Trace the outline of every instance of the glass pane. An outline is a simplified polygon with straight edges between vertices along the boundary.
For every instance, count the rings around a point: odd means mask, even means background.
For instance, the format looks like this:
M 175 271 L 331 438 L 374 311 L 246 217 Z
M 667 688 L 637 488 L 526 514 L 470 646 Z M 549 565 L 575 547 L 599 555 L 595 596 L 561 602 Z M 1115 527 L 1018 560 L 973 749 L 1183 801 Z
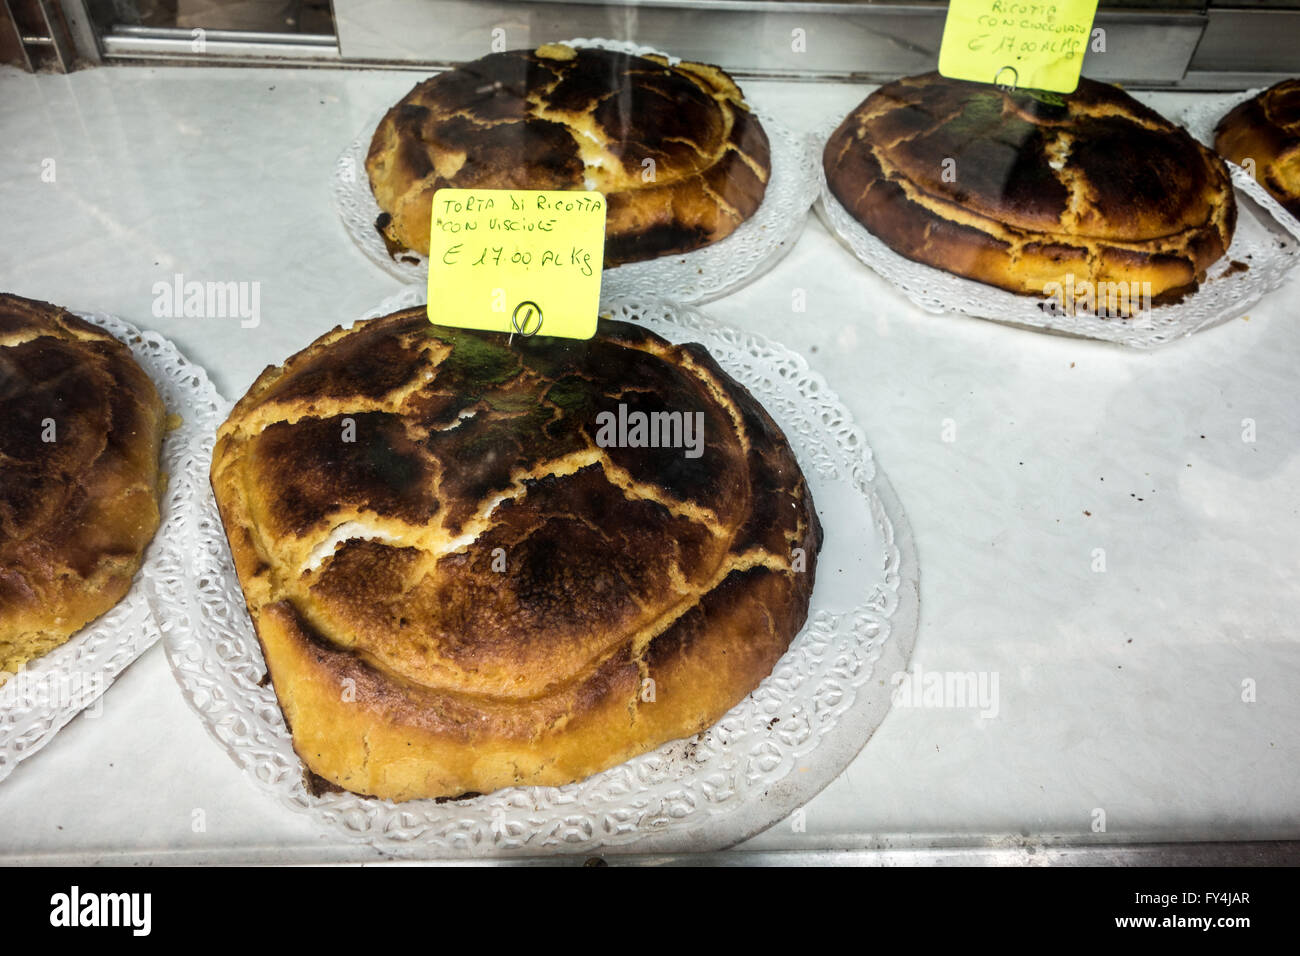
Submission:
M 113 25 L 241 30 L 263 32 L 318 34 L 333 34 L 334 28 L 330 0 L 94 0 L 90 5 L 98 23 L 105 27 Z

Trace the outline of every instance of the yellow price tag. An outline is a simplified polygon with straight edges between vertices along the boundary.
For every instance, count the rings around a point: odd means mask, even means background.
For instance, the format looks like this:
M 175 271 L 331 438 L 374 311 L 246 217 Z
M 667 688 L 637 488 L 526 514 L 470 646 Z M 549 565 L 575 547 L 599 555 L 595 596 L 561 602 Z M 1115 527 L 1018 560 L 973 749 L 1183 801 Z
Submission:
M 1045 3 L 1034 0 L 951 0 L 946 19 L 939 57 L 939 72 L 946 78 L 998 84 L 1002 86 L 1069 93 L 1076 89 L 1099 0 L 1054 0 Z
M 443 189 L 436 191 L 432 205 L 427 314 L 434 324 L 517 334 L 591 338 L 596 329 L 603 261 L 607 202 L 597 191 L 555 191 L 512 189 Z

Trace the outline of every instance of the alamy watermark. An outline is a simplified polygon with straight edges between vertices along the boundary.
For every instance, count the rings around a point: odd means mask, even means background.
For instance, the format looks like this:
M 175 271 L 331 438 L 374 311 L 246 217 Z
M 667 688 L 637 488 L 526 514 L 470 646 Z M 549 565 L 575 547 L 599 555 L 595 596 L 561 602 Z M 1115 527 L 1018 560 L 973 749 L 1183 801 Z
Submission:
M 43 710 L 66 710 L 72 708 L 81 709 L 89 719 L 102 715 L 102 694 L 106 686 L 103 673 L 72 671 L 66 672 L 54 671 L 33 674 L 23 665 L 0 686 L 0 708 L 21 707 L 34 707 Z
M 72 885 L 67 893 L 54 893 L 50 899 L 51 910 L 49 920 L 51 926 L 68 928 L 87 927 L 116 927 L 129 928 L 134 936 L 148 936 L 151 931 L 151 892 L 96 893 L 82 891 L 78 885 Z
M 256 328 L 260 323 L 260 281 L 187 281 L 183 274 L 176 273 L 170 281 L 159 281 L 154 283 L 151 290 L 153 295 L 152 314 L 158 318 L 240 318 L 241 328 Z
M 629 411 L 625 403 L 619 403 L 617 414 L 611 411 L 599 412 L 596 417 L 597 432 L 596 443 L 600 448 L 682 448 L 686 458 L 696 459 L 702 456 L 704 445 L 704 413 Z
M 895 672 L 891 677 L 891 700 L 895 707 L 965 709 L 978 708 L 980 717 L 990 719 L 997 717 L 1000 710 L 999 691 L 999 671 L 925 671 L 918 666 L 913 672 Z
M 1052 281 L 1045 284 L 1043 291 L 1043 309 L 1051 314 L 1073 316 L 1081 313 L 1093 315 L 1099 318 L 1121 318 L 1130 319 L 1150 313 L 1152 306 L 1152 286 L 1150 282 L 1123 282 L 1079 280 L 1071 273 L 1067 273 L 1063 282 Z

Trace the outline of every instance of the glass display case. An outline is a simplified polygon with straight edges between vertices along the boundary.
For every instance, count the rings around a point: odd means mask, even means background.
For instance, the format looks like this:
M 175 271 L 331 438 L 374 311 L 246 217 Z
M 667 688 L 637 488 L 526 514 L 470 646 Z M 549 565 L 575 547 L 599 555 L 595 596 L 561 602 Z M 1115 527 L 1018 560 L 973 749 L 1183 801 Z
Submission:
M 1285 155 L 1299 155 L 1300 0 L 1101 2 L 1073 94 L 951 81 L 936 74 L 948 3 L 571 0 L 0 0 L 0 292 L 68 309 L 129 345 L 166 405 L 159 528 L 123 606 L 72 635 L 58 660 L 14 665 L 0 688 L 0 863 L 251 863 L 543 857 L 809 863 L 1295 861 L 1300 837 L 1299 420 L 1294 383 L 1300 222 L 1285 196 Z M 415 341 L 456 244 L 437 231 L 466 228 L 433 193 L 473 190 L 593 191 L 602 198 L 603 270 L 598 347 L 547 336 L 555 300 L 509 290 L 498 313 L 543 323 Z M 680 431 L 669 464 L 616 428 L 607 446 L 592 417 L 610 395 L 631 406 L 672 377 L 688 377 L 659 412 L 708 418 L 698 460 Z M 26 577 L 8 521 L 26 469 L 0 458 L 0 602 Z M 596 468 L 609 485 L 573 492 L 563 534 L 528 503 Z M 1229 154 L 1227 115 L 1275 129 Z M 0 356 L 6 403 L 22 402 L 23 361 Z M 687 559 L 702 526 L 719 555 L 708 574 Z M 483 763 L 436 790 L 437 772 L 476 750 Z M 509 419 L 510 429 L 455 447 L 446 436 Z M 385 334 L 331 332 L 402 311 Z M 709 706 L 675 715 L 674 678 Z M 320 757 L 353 731 L 365 756 Z M 4 325 L 0 353 L 43 335 Z M 637 682 L 623 710 L 602 710 L 623 678 Z M 395 732 L 427 762 L 381 749 Z M 375 440 L 364 429 L 387 415 L 402 427 Z M 343 445 L 301 437 L 319 419 Z M 601 743 L 564 741 L 599 719 Z
M 930 68 L 937 56 L 947 5 L 942 3 L 760 1 L 756 0 L 676 0 L 554 3 L 547 0 L 513 0 L 487 3 L 468 0 L 337 0 L 333 2 L 260 2 L 111 0 L 7 0 L 8 25 L 0 36 L 6 61 L 42 63 L 53 49 L 65 69 L 75 62 L 174 60 L 242 62 L 310 62 L 319 64 L 445 66 L 481 56 L 486 44 L 526 45 L 557 35 L 612 37 L 672 48 L 685 56 L 719 64 L 739 74 L 807 79 L 852 78 L 880 81 Z M 1294 0 L 1113 2 L 1102 0 L 1095 23 L 1104 33 L 1084 68 L 1085 75 L 1114 82 L 1203 89 L 1230 88 L 1253 76 L 1258 83 L 1294 74 L 1300 67 L 1294 39 L 1300 19 L 1300 5 Z

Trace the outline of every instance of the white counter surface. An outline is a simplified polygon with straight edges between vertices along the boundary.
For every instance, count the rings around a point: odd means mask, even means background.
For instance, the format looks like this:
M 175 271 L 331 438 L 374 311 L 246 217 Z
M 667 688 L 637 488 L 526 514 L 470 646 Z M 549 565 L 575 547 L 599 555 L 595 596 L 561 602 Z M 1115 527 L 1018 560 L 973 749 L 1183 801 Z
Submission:
M 976 672 L 998 682 L 996 715 L 955 707 L 896 707 L 851 767 L 805 809 L 802 829 L 783 821 L 739 850 L 795 850 L 1036 841 L 1101 842 L 1300 838 L 1300 397 L 1300 273 L 1241 319 L 1151 353 L 919 312 L 855 259 L 811 216 L 801 240 L 777 268 L 740 292 L 704 307 L 713 317 L 775 338 L 804 354 L 852 409 L 901 499 L 915 534 L 921 569 L 921 622 L 912 666 L 925 673 Z M 333 161 L 367 120 L 420 78 L 411 72 L 113 67 L 39 78 L 0 68 L 0 289 L 82 310 L 104 310 L 167 335 L 233 399 L 260 373 L 338 323 L 347 324 L 400 288 L 349 242 L 330 202 Z M 157 645 L 110 688 L 99 716 L 81 715 L 0 785 L 0 862 L 378 860 L 271 800 L 236 768 L 185 703 Z M 261 283 L 261 321 L 153 317 L 154 283 L 187 280 Z M 859 102 L 866 87 L 748 82 L 746 94 L 794 127 L 817 128 Z M 1143 97 L 1173 115 L 1192 93 Z M 792 310 L 797 288 L 806 294 L 806 312 Z

